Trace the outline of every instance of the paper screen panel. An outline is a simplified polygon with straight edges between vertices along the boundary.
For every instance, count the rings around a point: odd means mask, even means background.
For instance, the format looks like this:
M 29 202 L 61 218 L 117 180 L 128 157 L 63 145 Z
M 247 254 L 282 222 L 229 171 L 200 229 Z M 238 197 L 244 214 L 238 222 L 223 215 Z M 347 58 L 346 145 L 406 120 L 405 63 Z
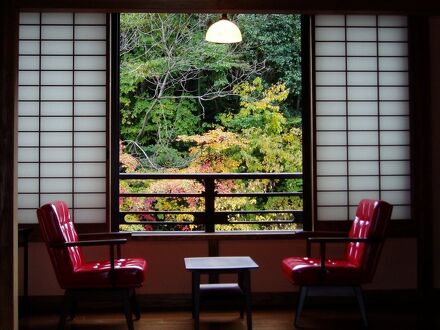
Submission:
M 105 14 L 78 13 L 48 13 L 31 12 L 20 14 L 19 51 L 18 153 L 18 218 L 20 223 L 36 223 L 36 208 L 45 203 L 58 199 L 64 200 L 69 206 L 74 221 L 81 223 L 102 223 L 106 222 L 107 195 L 107 19 Z
M 314 45 L 315 105 L 316 204 L 318 221 L 344 221 L 353 219 L 357 204 L 361 198 L 381 198 L 394 205 L 393 220 L 410 219 L 410 188 L 409 141 L 410 131 L 409 112 L 407 18 L 402 16 L 350 15 L 317 15 L 315 19 Z

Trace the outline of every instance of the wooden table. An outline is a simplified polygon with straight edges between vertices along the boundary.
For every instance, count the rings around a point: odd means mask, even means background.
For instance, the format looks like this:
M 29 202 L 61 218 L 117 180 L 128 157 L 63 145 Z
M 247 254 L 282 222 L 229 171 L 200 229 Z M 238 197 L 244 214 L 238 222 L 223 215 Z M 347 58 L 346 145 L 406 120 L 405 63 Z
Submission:
M 247 330 L 252 330 L 251 288 L 250 270 L 256 269 L 259 267 L 249 256 L 241 256 L 239 257 L 208 257 L 184 258 L 186 269 L 192 272 L 192 314 L 194 321 L 194 329 L 199 330 L 200 312 L 200 298 L 202 294 L 205 295 L 215 296 L 217 294 L 225 294 L 238 295 L 243 297 L 243 304 L 246 311 Z M 238 277 L 238 283 L 220 283 L 200 284 L 200 274 L 217 275 L 223 273 L 235 273 Z M 243 307 L 240 311 L 241 318 L 243 316 Z

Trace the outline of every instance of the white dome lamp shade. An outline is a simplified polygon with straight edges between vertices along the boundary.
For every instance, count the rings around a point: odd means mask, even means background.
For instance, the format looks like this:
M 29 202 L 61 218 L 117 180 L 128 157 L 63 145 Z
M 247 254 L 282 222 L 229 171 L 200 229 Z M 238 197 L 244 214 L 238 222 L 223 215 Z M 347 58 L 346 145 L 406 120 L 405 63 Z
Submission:
M 228 19 L 226 14 L 223 14 L 221 19 L 215 23 L 210 26 L 206 33 L 205 40 L 209 42 L 220 43 L 237 43 L 242 41 L 242 35 L 240 30 L 237 25 L 232 22 Z

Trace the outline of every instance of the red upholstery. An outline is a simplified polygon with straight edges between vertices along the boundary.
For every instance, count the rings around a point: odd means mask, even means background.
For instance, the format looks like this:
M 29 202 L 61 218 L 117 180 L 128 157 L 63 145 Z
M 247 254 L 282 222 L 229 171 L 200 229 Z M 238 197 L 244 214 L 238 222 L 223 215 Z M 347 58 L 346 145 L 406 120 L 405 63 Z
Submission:
M 76 246 L 72 247 L 51 247 L 54 243 L 73 242 L 78 242 L 78 237 L 70 217 L 69 209 L 63 201 L 57 201 L 43 205 L 37 211 L 38 219 L 40 226 L 42 238 L 45 242 L 60 286 L 64 289 L 101 288 L 109 288 L 113 287 L 124 288 L 132 288 L 141 287 L 145 279 L 145 275 L 147 270 L 147 264 L 145 260 L 139 258 L 119 259 L 115 259 L 115 277 L 110 276 L 111 265 L 109 260 L 105 260 L 92 262 L 85 262 L 81 247 Z
M 320 258 L 295 257 L 291 257 L 283 260 L 282 263 L 282 269 L 284 274 L 293 284 L 300 285 L 332 284 L 343 285 L 355 285 L 361 282 L 362 273 L 360 268 L 344 259 L 326 259 L 326 275 L 323 281 L 321 274 Z
M 371 282 L 376 268 L 382 247 L 386 229 L 389 222 L 392 210 L 392 206 L 384 201 L 364 199 L 359 204 L 357 208 L 356 215 L 348 235 L 351 238 L 362 238 L 377 239 L 379 243 L 373 243 L 353 242 L 347 243 L 344 257 L 340 258 L 327 258 L 325 264 L 326 271 L 324 276 L 323 276 L 319 258 L 297 257 L 289 257 L 282 260 L 281 266 L 284 275 L 295 285 L 358 285 Z

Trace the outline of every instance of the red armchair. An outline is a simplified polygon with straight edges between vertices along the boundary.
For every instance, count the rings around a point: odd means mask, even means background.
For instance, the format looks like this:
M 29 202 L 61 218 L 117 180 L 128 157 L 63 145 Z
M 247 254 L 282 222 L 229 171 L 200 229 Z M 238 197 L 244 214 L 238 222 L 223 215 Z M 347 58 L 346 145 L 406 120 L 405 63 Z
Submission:
M 133 325 L 132 312 L 138 320 L 140 313 L 136 300 L 135 289 L 143 285 L 147 269 L 147 262 L 143 259 L 137 258 L 121 259 L 120 254 L 120 245 L 127 242 L 127 233 L 109 233 L 85 235 L 86 240 L 79 240 L 67 206 L 63 201 L 56 201 L 44 205 L 37 210 L 38 221 L 42 237 L 46 245 L 59 285 L 65 290 L 64 303 L 59 322 L 58 328 L 63 329 L 65 325 L 67 314 L 73 319 L 78 298 L 84 296 L 88 298 L 91 293 L 101 293 L 106 291 L 119 296 L 123 304 L 128 327 L 130 330 L 134 329 Z M 109 259 L 91 262 L 85 262 L 81 247 L 86 246 L 97 246 L 104 245 L 109 246 Z M 115 258 L 115 246 L 117 254 Z
M 306 297 L 310 291 L 316 291 L 316 286 L 322 290 L 329 287 L 348 288 L 353 292 L 357 299 L 360 308 L 364 326 L 368 325 L 361 285 L 371 282 L 375 273 L 385 237 L 385 233 L 392 213 L 392 206 L 384 201 L 363 199 L 358 205 L 355 218 L 347 237 L 308 237 L 307 242 L 307 257 L 298 256 L 285 258 L 281 264 L 283 273 L 292 284 L 300 287 L 294 323 L 297 328 Z M 328 243 L 342 243 L 346 245 L 344 257 L 340 258 L 327 258 L 326 247 Z M 312 243 L 319 243 L 319 258 L 311 257 Z

